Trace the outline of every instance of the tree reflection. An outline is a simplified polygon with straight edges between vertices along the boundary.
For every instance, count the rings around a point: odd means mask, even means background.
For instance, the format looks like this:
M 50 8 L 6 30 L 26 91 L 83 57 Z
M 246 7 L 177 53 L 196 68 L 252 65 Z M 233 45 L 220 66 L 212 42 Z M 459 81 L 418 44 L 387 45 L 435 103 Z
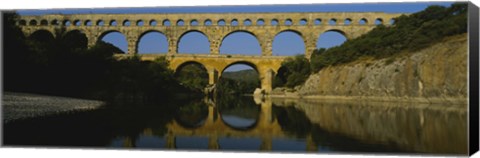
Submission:
M 201 101 L 194 101 L 196 102 L 191 102 L 188 104 L 182 106 L 177 110 L 176 119 L 182 126 L 189 128 L 193 128 L 198 127 L 204 124 L 205 121 L 208 116 L 208 107 L 205 102 Z
M 217 104 L 222 119 L 226 124 L 236 129 L 248 129 L 254 126 L 259 118 L 260 110 L 259 105 L 256 105 L 252 98 L 248 97 L 241 97 L 228 95 L 224 95 L 226 96 L 217 97 L 216 102 L 216 106 Z
M 310 133 L 312 128 L 312 124 L 304 112 L 300 111 L 297 109 L 291 106 L 287 107 L 283 107 L 273 106 L 272 112 L 273 112 L 279 123 L 283 131 L 289 134 L 295 135 L 298 138 L 303 138 Z

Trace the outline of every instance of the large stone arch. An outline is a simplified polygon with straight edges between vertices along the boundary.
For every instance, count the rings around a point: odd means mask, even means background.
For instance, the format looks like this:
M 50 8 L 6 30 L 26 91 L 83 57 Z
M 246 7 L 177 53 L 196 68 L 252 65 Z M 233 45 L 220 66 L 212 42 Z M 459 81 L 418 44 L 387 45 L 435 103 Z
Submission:
M 227 32 L 222 35 L 222 40 L 220 41 L 224 42 L 222 41 L 227 37 L 232 34 L 241 32 L 250 34 L 250 35 L 254 36 L 257 40 L 258 41 L 259 41 L 259 37 L 253 32 L 255 32 L 254 30 L 242 29 L 237 29 L 239 30 L 234 30 Z
M 207 66 L 204 64 L 198 61 L 192 60 L 188 60 L 186 61 L 185 61 L 181 63 L 173 65 L 172 66 L 171 68 L 174 70 L 175 74 L 184 67 L 190 64 L 196 64 L 202 66 L 202 68 L 206 70 L 207 72 Z
M 344 30 L 338 29 L 328 29 L 322 32 L 318 35 L 316 36 L 318 37 L 322 34 L 327 32 L 331 32 L 330 31 L 339 33 L 346 37 L 347 39 L 351 39 L 349 38 L 349 34 L 346 33 L 349 32 Z
M 282 33 L 287 32 L 292 32 L 298 35 L 299 35 L 305 42 L 306 38 L 302 32 L 298 30 L 289 28 L 285 28 L 287 29 L 283 29 L 275 33 L 274 37 Z
M 70 37 L 71 39 L 71 35 L 76 33 L 80 33 L 78 34 L 82 35 L 81 40 L 85 40 L 83 41 L 79 41 L 81 42 L 83 43 L 75 43 L 75 42 L 79 42 L 77 41 L 72 41 L 73 43 L 69 43 L 70 46 L 81 44 L 83 48 L 88 48 L 89 38 L 86 31 L 81 29 L 72 29 L 70 30 L 66 30 L 64 34 L 62 35 L 62 39 L 68 38 Z
M 307 43 L 308 45 L 307 37 L 300 31 L 295 29 L 287 28 L 285 29 L 283 29 L 275 33 L 275 34 L 271 39 L 271 47 L 270 49 L 272 52 L 273 55 L 273 45 L 275 41 L 275 38 L 279 35 L 283 33 L 290 32 L 295 34 L 299 36 L 301 39 L 303 43 L 303 46 L 304 52 L 301 53 L 306 54 L 307 54 Z
M 315 41 L 315 48 L 318 48 L 319 46 L 319 42 L 322 42 L 318 40 L 320 39 L 320 37 L 326 33 L 330 32 L 334 32 L 339 34 L 343 36 L 343 38 L 344 36 L 346 41 L 348 41 L 349 40 L 351 35 L 350 35 L 346 32 L 340 29 L 335 29 L 336 28 L 332 29 L 329 29 L 325 30 L 318 34 L 316 38 L 314 39 Z M 327 40 L 329 39 L 325 39 L 323 40 Z
M 260 56 L 263 52 L 262 51 L 262 42 L 259 37 L 255 34 L 255 30 L 241 29 L 237 29 L 239 30 L 234 30 L 226 33 L 221 36 L 221 40 L 218 46 L 219 52 L 220 55 L 220 50 L 222 46 L 223 45 L 226 38 L 235 33 L 246 33 L 253 36 L 256 40 L 256 42 L 260 47 Z
M 138 36 L 138 38 L 136 38 L 135 43 L 135 52 L 139 53 L 139 45 L 142 38 L 146 35 L 150 33 L 159 33 L 164 36 L 166 37 L 167 43 L 167 52 L 168 54 L 168 49 L 170 46 L 170 42 L 169 42 L 170 40 L 168 35 L 162 31 L 160 30 L 152 29 L 148 29 L 148 30 L 141 32 Z M 128 38 L 127 36 L 126 38 Z
M 229 63 L 225 66 L 222 69 L 221 67 L 220 75 L 219 75 L 220 77 L 222 73 L 223 74 L 225 70 L 231 66 L 238 64 L 244 64 L 249 66 L 253 68 L 259 75 L 260 77 L 261 72 L 259 68 L 260 67 L 255 64 L 255 63 L 245 60 L 239 60 L 241 61 L 236 61 Z
M 117 32 L 115 33 L 119 33 L 123 34 L 126 38 L 126 34 L 123 32 L 119 30 L 111 29 L 112 30 L 108 30 L 100 32 L 97 41 L 98 39 L 98 41 L 103 39 L 107 34 L 113 33 Z
M 125 38 L 127 45 L 127 51 L 126 49 L 125 53 L 128 54 L 130 50 L 129 51 L 130 43 L 128 41 L 128 37 L 126 33 L 121 31 L 122 30 L 111 29 L 110 30 L 102 31 L 96 40 L 98 41 L 102 41 L 103 38 L 107 35 L 111 33 L 118 33 L 122 34 Z
M 211 46 L 212 40 L 210 38 L 209 34 L 205 33 L 203 30 L 197 29 L 190 29 L 192 30 L 188 30 L 181 33 L 180 36 L 179 35 L 176 42 L 176 46 L 175 50 L 177 54 L 178 53 L 180 52 L 178 51 L 180 42 L 184 36 L 190 33 L 196 32 L 201 34 L 205 37 L 206 37 L 209 44 L 208 46 L 209 48 L 208 50 L 210 51 L 206 54 L 210 54 L 211 52 Z
M 37 29 L 39 30 L 35 30 L 30 33 L 31 34 L 25 35 L 25 36 L 29 38 L 35 38 L 33 37 L 37 35 L 40 36 L 43 32 L 45 34 L 43 35 L 48 35 L 53 39 L 57 38 L 55 37 L 55 33 L 49 30 L 45 29 Z M 38 35 L 39 33 L 40 35 Z

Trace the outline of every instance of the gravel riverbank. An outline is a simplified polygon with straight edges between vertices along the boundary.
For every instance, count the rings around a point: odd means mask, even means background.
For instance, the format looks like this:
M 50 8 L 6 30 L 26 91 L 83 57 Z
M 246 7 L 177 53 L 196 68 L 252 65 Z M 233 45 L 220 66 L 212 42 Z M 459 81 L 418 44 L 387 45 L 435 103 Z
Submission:
M 8 92 L 4 92 L 2 97 L 2 117 L 4 122 L 8 122 L 19 119 L 31 118 L 65 112 L 83 110 L 89 110 L 98 108 L 105 103 L 101 101 L 91 100 L 62 97 L 42 95 L 23 93 Z

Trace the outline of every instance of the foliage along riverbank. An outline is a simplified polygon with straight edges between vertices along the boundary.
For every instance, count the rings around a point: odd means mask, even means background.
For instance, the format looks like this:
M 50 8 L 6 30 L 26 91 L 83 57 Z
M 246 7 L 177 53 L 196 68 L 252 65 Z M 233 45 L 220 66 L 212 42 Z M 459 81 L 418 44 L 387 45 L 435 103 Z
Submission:
M 128 99 L 163 99 L 172 97 L 177 93 L 191 93 L 195 95 L 201 95 L 196 91 L 181 85 L 175 78 L 173 72 L 168 69 L 168 61 L 163 58 L 152 61 L 141 61 L 138 57 L 134 57 L 118 60 L 113 57 L 114 53 L 123 53 L 121 50 L 111 44 L 99 40 L 93 47 L 88 48 L 86 35 L 78 31 L 66 32 L 64 28 L 57 29 L 54 35 L 46 31 L 38 31 L 26 38 L 18 26 L 14 25 L 18 15 L 14 13 L 4 13 L 4 60 L 4 91 L 22 92 L 92 99 L 109 100 L 114 100 L 119 98 Z

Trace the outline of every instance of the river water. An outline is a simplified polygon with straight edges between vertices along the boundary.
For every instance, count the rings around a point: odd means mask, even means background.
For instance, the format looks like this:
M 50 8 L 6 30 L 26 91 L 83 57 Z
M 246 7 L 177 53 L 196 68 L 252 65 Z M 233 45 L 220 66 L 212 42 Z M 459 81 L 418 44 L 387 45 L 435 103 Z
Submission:
M 466 105 L 421 105 L 408 103 L 338 102 L 276 99 L 257 99 L 250 97 L 224 97 L 220 99 L 185 100 L 156 103 L 133 103 L 111 104 L 99 109 L 87 111 L 66 113 L 15 121 L 4 124 L 4 145 L 11 146 L 73 147 L 111 149 L 133 149 L 217 151 L 290 152 L 353 152 L 406 153 L 463 155 L 467 153 L 467 112 Z

